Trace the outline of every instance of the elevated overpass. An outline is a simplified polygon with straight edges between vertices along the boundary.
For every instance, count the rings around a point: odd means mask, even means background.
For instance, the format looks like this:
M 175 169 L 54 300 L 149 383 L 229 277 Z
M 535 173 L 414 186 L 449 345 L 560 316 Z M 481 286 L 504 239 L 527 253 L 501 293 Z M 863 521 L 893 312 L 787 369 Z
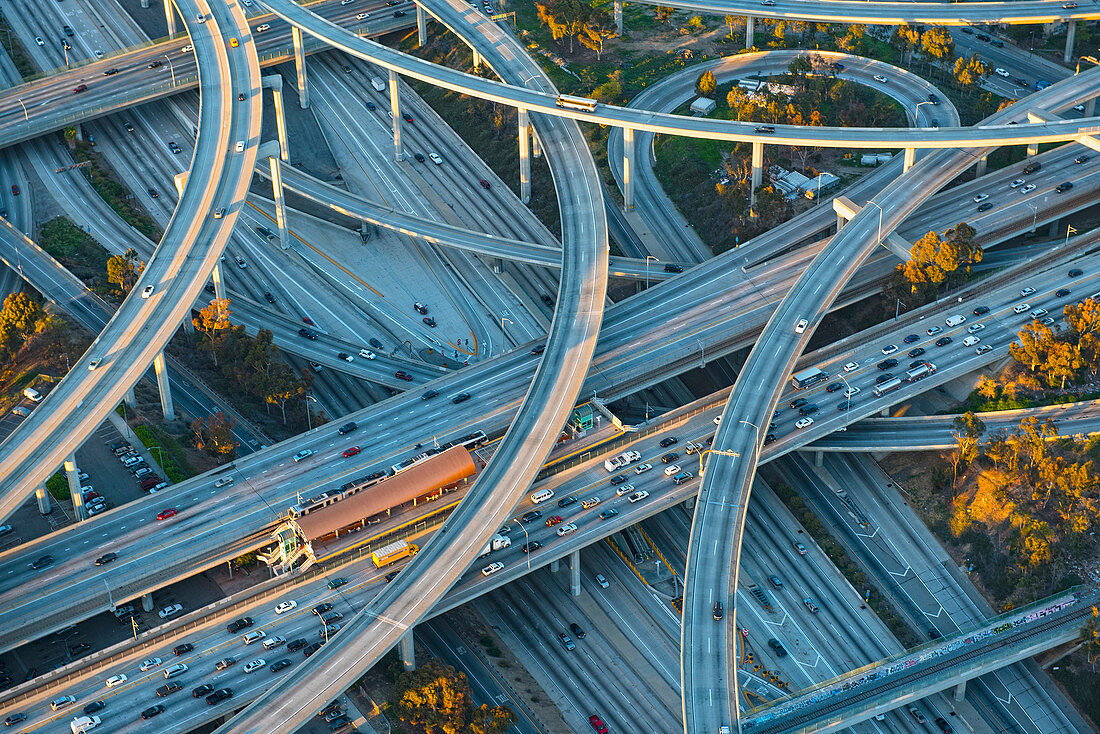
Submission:
M 974 678 L 1080 638 L 1080 628 L 1100 600 L 1097 588 L 1076 590 L 1042 600 L 906 652 L 839 676 L 747 714 L 742 721 L 742 731 L 763 734 L 823 734 L 848 728 L 871 717 L 952 687 L 962 685 Z

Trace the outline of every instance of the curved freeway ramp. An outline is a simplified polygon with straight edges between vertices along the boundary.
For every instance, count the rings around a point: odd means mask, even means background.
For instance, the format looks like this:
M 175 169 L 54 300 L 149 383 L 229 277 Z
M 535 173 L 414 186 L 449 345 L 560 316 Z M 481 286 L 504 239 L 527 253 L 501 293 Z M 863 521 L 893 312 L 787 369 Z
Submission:
M 736 638 L 736 594 L 739 558 L 752 482 L 762 447 L 762 431 L 777 405 L 783 386 L 817 325 L 849 279 L 886 234 L 892 231 L 923 201 L 984 153 L 983 149 L 929 154 L 885 189 L 838 233 L 809 266 L 776 310 L 745 363 L 726 408 L 708 459 L 693 522 L 687 562 L 681 652 L 685 731 L 692 732 L 717 731 L 719 726 L 738 723 L 736 689 L 736 654 L 729 647 Z M 1030 106 L 1057 104 L 1093 91 L 1100 72 L 1091 70 L 1028 98 Z M 723 624 L 713 624 L 712 611 L 715 601 L 724 601 L 732 611 Z M 1013 113 L 1003 110 L 989 120 L 995 124 Z M 795 329 L 801 318 L 810 323 Z
M 199 64 L 203 97 L 196 150 L 188 180 L 162 242 L 134 289 L 83 358 L 25 421 L 0 446 L 0 518 L 10 515 L 89 436 L 145 372 L 187 316 L 228 239 L 249 184 L 260 136 L 260 95 L 251 93 L 243 103 L 236 100 L 237 90 L 259 90 L 259 67 L 249 37 L 240 31 L 248 27 L 238 6 L 208 5 L 202 0 L 179 0 L 180 15 L 187 18 Z M 216 220 L 209 214 L 218 206 L 227 206 L 227 216 Z M 244 42 L 231 52 L 227 38 L 239 35 Z M 143 299 L 139 294 L 149 284 L 156 289 L 151 298 Z M 212 15 L 210 23 L 194 23 L 197 14 Z M 243 152 L 234 152 L 235 141 L 245 141 Z
M 315 711 L 346 689 L 406 633 L 461 576 L 480 553 L 484 541 L 499 527 L 530 485 L 572 411 L 595 349 L 605 298 L 608 262 L 607 228 L 599 176 L 579 127 L 571 120 L 535 117 L 552 169 L 561 211 L 563 239 L 561 280 L 554 319 L 543 358 L 518 413 L 491 460 L 441 531 L 384 591 L 346 625 L 337 636 L 276 687 L 258 699 L 219 731 L 267 733 L 292 730 L 311 718 Z M 472 42 L 503 77 L 554 93 L 552 85 L 511 38 L 476 36 Z M 345 52 L 370 61 L 379 47 L 309 13 L 292 2 L 269 0 L 266 4 L 278 15 Z

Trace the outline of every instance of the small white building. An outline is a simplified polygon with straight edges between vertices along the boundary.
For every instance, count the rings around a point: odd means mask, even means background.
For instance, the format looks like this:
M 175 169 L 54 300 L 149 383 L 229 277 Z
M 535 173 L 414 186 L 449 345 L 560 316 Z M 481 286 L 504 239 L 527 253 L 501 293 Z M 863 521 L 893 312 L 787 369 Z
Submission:
M 698 97 L 691 103 L 690 108 L 691 112 L 696 115 L 704 116 L 714 111 L 716 107 L 716 102 L 712 99 L 705 97 Z
M 833 174 L 825 172 L 809 180 L 802 188 L 807 199 L 817 199 L 827 191 L 839 185 L 841 179 Z

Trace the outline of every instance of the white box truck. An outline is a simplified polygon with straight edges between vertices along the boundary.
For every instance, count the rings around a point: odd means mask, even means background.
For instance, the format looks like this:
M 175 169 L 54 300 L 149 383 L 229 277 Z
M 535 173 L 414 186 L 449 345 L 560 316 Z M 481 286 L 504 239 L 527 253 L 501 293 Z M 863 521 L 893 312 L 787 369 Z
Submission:
M 387 88 L 386 82 L 385 82 L 379 77 L 372 77 L 370 81 L 371 84 L 374 89 L 379 92 L 385 92 Z

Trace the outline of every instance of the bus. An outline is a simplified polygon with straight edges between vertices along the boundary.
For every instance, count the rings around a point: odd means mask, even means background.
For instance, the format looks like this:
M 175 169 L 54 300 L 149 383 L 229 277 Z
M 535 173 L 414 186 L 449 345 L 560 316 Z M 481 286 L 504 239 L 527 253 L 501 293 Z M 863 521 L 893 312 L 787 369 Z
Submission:
M 588 112 L 594 112 L 597 104 L 596 100 L 588 98 L 562 94 L 558 96 L 556 103 L 560 108 L 570 109 Z
M 828 379 L 830 375 L 818 368 L 814 367 L 792 375 L 791 380 L 792 386 L 796 389 L 805 389 Z
M 901 379 L 895 378 L 881 384 L 877 385 L 871 390 L 875 397 L 880 397 L 893 391 L 901 387 L 902 383 Z

